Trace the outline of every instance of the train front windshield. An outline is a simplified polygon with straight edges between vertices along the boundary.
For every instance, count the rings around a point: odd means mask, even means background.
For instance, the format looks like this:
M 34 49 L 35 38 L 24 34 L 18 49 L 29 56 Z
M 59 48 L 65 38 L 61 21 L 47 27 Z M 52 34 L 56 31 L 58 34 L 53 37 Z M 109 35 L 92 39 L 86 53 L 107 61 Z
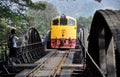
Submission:
M 67 25 L 67 19 L 65 18 L 60 18 L 60 25 Z
M 58 25 L 59 23 L 58 19 L 54 19 L 56 20 L 53 20 L 53 25 Z
M 67 20 L 66 18 L 62 19 L 61 17 L 60 21 L 60 25 L 64 26 L 65 25 L 74 26 L 75 25 L 75 21 L 71 19 L 69 19 Z
M 68 20 L 68 25 L 73 26 L 75 25 L 75 21 L 71 19 Z
M 57 26 L 57 25 L 64 26 L 68 26 L 66 25 L 71 26 L 75 26 L 75 20 L 71 19 L 64 18 L 60 18 L 60 20 L 58 19 L 54 19 L 52 25 Z

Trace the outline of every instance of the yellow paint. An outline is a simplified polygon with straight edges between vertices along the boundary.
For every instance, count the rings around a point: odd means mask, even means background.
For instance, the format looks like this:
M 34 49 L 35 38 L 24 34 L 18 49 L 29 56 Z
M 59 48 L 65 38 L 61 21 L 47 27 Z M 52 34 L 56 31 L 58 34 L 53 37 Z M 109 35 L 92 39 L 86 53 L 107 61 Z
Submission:
M 63 25 L 59 26 L 61 25 L 55 25 L 57 26 L 54 25 L 53 27 L 52 22 L 51 20 L 51 39 L 55 39 L 58 38 L 56 39 L 62 38 L 66 38 L 67 39 L 71 38 L 72 39 L 76 39 L 76 34 L 77 36 L 76 31 L 77 33 L 76 29 L 77 31 L 76 21 L 75 19 L 75 25 L 73 26 L 66 25 L 62 26 Z M 58 19 L 60 20 L 59 17 Z

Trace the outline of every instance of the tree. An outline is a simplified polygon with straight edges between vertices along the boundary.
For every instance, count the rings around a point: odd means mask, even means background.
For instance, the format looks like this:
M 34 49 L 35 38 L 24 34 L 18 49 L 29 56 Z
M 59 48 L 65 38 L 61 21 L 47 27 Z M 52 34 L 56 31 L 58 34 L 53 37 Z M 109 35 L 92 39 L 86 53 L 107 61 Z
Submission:
M 8 22 L 11 22 L 15 24 L 16 26 L 16 21 L 26 19 L 25 16 L 25 10 L 29 7 L 35 9 L 44 9 L 45 7 L 45 5 L 44 4 L 40 4 L 39 6 L 34 5 L 31 0 L 1 0 L 0 3 L 0 19 L 3 18 L 8 19 Z
M 5 22 L 8 22 L 4 19 L 0 20 L 0 43 L 3 42 L 5 42 L 7 39 L 8 31 L 11 29 L 7 27 L 7 23 Z
M 50 20 L 54 17 L 58 15 L 59 15 L 59 14 L 55 7 L 51 4 L 47 2 L 43 2 L 41 1 L 37 3 L 36 4 L 35 2 L 36 6 L 42 3 L 43 4 L 47 5 L 46 6 L 45 10 L 28 9 L 27 11 L 27 15 L 29 19 L 29 22 L 31 27 L 35 27 L 39 32 L 41 34 L 45 34 L 50 28 Z
M 91 24 L 92 20 L 92 16 L 91 16 L 87 18 L 85 17 L 79 17 L 77 20 L 79 28 L 80 27 L 85 27 L 89 29 L 90 29 Z
M 28 22 L 26 21 L 28 21 L 26 16 L 25 14 L 25 10 L 29 8 L 36 9 L 40 9 L 44 10 L 45 9 L 45 5 L 44 4 L 40 4 L 39 6 L 34 5 L 31 0 L 0 0 L 0 30 L 1 28 L 0 32 L 0 36 L 1 34 L 0 39 L 1 41 L 0 42 L 3 41 L 7 40 L 4 38 L 7 38 L 8 32 L 10 32 L 10 28 L 14 28 L 13 27 L 17 28 L 22 28 L 22 29 L 25 28 L 27 28 L 24 26 L 28 26 Z M 20 30 L 22 30 L 20 29 L 18 29 Z M 21 31 L 17 31 L 19 32 Z

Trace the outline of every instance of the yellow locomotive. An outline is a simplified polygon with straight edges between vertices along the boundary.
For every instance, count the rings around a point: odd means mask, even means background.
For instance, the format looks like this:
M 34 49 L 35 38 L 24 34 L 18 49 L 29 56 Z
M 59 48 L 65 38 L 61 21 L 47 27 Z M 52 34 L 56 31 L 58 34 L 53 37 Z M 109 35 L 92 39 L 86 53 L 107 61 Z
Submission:
M 50 37 L 51 41 L 50 39 L 51 43 L 50 41 L 51 44 L 51 47 L 54 48 L 75 48 L 76 44 L 77 30 L 77 22 L 75 18 L 69 16 L 61 15 L 63 16 L 58 16 L 52 19 L 50 24 L 51 26 L 51 32 Z

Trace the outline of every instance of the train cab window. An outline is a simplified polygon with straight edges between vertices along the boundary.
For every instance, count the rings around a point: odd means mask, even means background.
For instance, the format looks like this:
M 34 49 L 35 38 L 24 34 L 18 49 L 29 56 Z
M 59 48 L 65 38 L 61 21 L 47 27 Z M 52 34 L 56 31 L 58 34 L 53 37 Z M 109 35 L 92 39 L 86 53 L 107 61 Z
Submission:
M 67 19 L 65 19 L 61 18 L 60 21 L 60 25 L 67 25 Z
M 60 25 L 67 25 L 67 20 L 65 15 L 63 14 L 60 19 Z
M 53 25 L 58 25 L 58 19 L 54 19 L 56 20 L 53 20 Z
M 73 26 L 75 25 L 75 21 L 71 19 L 68 20 L 68 25 Z

